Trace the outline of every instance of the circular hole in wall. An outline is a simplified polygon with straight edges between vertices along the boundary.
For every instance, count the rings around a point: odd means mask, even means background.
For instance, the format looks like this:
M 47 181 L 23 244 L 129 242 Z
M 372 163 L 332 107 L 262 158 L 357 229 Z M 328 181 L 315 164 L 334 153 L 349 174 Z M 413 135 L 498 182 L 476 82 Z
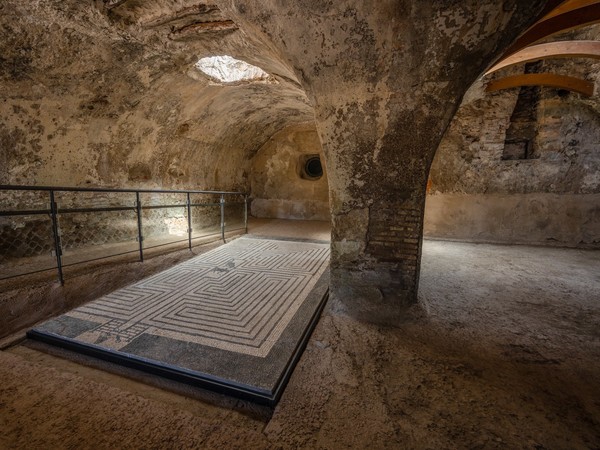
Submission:
M 307 176 L 311 178 L 320 178 L 323 174 L 323 170 L 321 162 L 319 156 L 314 156 L 307 159 L 304 166 L 304 170 Z

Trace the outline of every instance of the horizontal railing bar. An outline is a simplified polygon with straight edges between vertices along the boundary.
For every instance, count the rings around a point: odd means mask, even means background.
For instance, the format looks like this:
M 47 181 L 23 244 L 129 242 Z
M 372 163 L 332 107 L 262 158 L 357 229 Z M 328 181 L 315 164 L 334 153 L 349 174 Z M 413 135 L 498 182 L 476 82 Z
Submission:
M 96 208 L 60 208 L 56 211 L 60 214 L 73 213 L 105 212 L 135 211 L 136 207 L 134 205 L 129 207 L 118 207 Z M 24 210 L 22 211 L 0 211 L 0 217 L 12 216 L 35 215 L 50 214 L 51 210 Z M 148 205 L 142 206 L 142 209 L 153 209 L 176 208 L 187 207 L 187 204 L 179 204 L 175 205 Z M 220 203 L 201 203 L 197 204 L 190 204 L 191 207 L 209 207 L 220 206 Z M 241 205 L 245 202 L 227 202 L 226 205 Z
M 175 205 L 143 205 L 142 208 L 143 210 L 148 209 L 159 209 L 174 208 L 178 208 L 187 207 L 187 204 L 179 204 Z
M 118 207 L 96 208 L 63 208 L 65 209 L 60 208 L 56 211 L 59 213 L 81 213 L 96 212 L 131 211 L 135 211 L 135 206 L 129 207 Z
M 7 277 L 0 277 L 0 281 L 9 280 L 18 277 L 22 276 L 35 274 L 52 270 L 56 270 L 56 265 L 53 266 L 45 269 L 39 269 L 34 271 L 30 271 L 19 274 L 13 275 L 11 275 Z
M 165 243 L 152 246 L 144 247 L 144 250 L 162 247 L 164 246 L 176 244 L 184 242 L 188 242 L 188 241 L 187 237 L 186 239 L 174 241 L 172 241 Z
M 192 237 L 192 240 L 196 239 L 200 239 L 213 236 L 218 235 L 220 234 L 220 230 L 216 230 L 216 231 L 211 233 L 198 236 Z M 244 229 L 243 227 L 241 228 L 239 228 L 231 230 L 226 230 L 226 233 L 230 233 Z
M 220 203 L 199 203 L 193 204 L 195 203 L 190 203 L 190 206 L 193 207 L 211 206 L 220 206 Z
M 77 265 L 111 258 L 119 256 L 122 256 L 137 252 L 139 250 L 134 250 L 113 254 L 96 258 L 87 260 L 64 264 L 63 267 L 71 267 Z M 52 270 L 56 270 L 56 266 L 53 267 L 27 272 L 6 277 L 0 277 L 0 281 L 8 280 L 22 276 L 35 274 Z M 193 237 L 192 240 L 200 239 L 218 235 L 221 231 L 215 231 L 215 232 Z M 151 249 L 187 241 L 188 240 L 179 240 L 150 247 L 146 247 L 146 249 Z M 229 233 L 243 229 L 243 227 L 226 231 Z M 122 243 L 125 244 L 131 243 L 135 241 L 129 241 Z M 63 256 L 68 257 L 68 254 Z
M 14 216 L 35 215 L 51 214 L 51 210 L 16 210 L 14 211 L 0 211 L 0 217 Z
M 59 208 L 58 212 L 92 212 L 96 211 L 103 212 L 117 211 L 128 210 L 135 210 L 136 208 L 134 205 L 129 207 L 118 207 L 96 208 L 69 208 L 63 209 Z M 170 208 L 174 208 L 187 207 L 187 204 L 173 204 L 169 205 L 142 205 L 141 209 L 151 209 Z M 219 206 L 221 203 L 201 203 L 197 204 L 190 204 L 190 206 L 196 206 L 200 207 L 205 206 Z M 227 205 L 240 204 L 244 204 L 244 202 L 227 202 Z
M 237 231 L 242 229 L 246 229 L 245 228 L 243 225 L 237 228 L 227 229 L 226 227 L 226 231 L 230 232 L 233 231 Z
M 192 240 L 196 239 L 200 239 L 213 236 L 218 235 L 220 234 L 220 230 L 215 230 L 215 231 L 211 233 L 198 236 L 194 237 L 195 236 L 192 236 Z
M 63 267 L 69 267 L 90 262 L 93 262 L 114 257 L 121 256 L 133 253 L 135 253 L 139 250 L 135 249 L 137 250 L 133 250 L 125 252 L 108 255 L 91 259 L 65 264 L 63 264 Z M 68 255 L 63 254 L 63 258 L 68 258 Z
M 181 204 L 179 205 L 142 205 L 142 209 L 162 208 L 175 207 L 187 207 L 187 204 Z M 195 204 L 190 202 L 190 207 L 201 207 L 216 206 L 220 206 L 220 203 L 199 203 Z M 226 206 L 231 205 L 243 205 L 245 202 L 225 202 Z
M 187 204 L 174 204 L 170 205 L 143 205 L 141 209 L 151 209 L 172 208 L 176 208 L 187 207 Z M 190 206 L 195 207 L 216 206 L 220 206 L 220 203 L 204 203 L 202 204 L 190 204 Z M 236 205 L 243 205 L 245 202 L 225 202 L 225 206 Z
M 69 267 L 90 262 L 93 262 L 114 257 L 121 256 L 137 252 L 139 250 L 135 249 L 130 251 L 108 255 L 92 259 L 85 260 L 66 264 L 63 264 L 63 267 Z M 176 244 L 187 241 L 187 239 L 183 240 L 179 240 L 153 246 L 149 247 L 145 247 L 145 249 L 149 249 L 156 248 L 173 244 Z M 191 239 L 198 239 L 215 235 L 219 234 L 219 232 L 209 234 L 195 237 Z M 70 256 L 63 252 L 63 258 L 67 258 Z M 128 244 L 136 241 L 127 241 L 122 244 Z M 41 271 L 56 269 L 55 268 L 39 270 Z M 237 231 L 235 230 L 229 230 L 232 231 Z
M 164 208 L 187 207 L 187 204 L 177 204 L 173 205 L 142 205 L 142 209 Z M 220 203 L 190 203 L 190 207 L 199 207 L 216 206 L 220 206 Z M 243 205 L 245 202 L 226 202 L 226 205 Z
M 189 239 L 184 239 L 182 240 L 172 241 L 165 243 L 147 247 L 144 247 L 145 250 L 150 249 L 157 248 L 169 245 L 176 244 L 189 241 L 187 240 Z M 198 239 L 208 237 L 219 234 L 221 232 L 219 231 L 214 232 L 216 233 L 212 233 L 204 235 L 193 237 L 192 236 L 192 240 L 194 239 Z M 235 229 L 225 231 L 228 233 L 244 229 L 243 227 Z
M 142 193 L 156 193 L 205 194 L 234 195 L 245 195 L 245 193 L 236 191 L 219 191 L 197 190 L 176 190 L 154 189 L 129 189 L 107 188 L 81 187 L 46 186 L 30 186 L 8 185 L 0 185 L 0 190 L 38 191 L 72 192 L 99 192 Z
M 92 259 L 70 263 L 68 264 L 64 264 L 63 267 L 68 267 L 88 262 L 92 262 L 100 260 L 129 254 L 138 252 L 138 249 L 130 251 L 108 255 Z M 150 249 L 168 245 L 175 244 L 187 241 L 187 239 L 183 240 L 172 241 L 154 246 L 149 247 L 145 247 L 145 249 Z M 218 230 L 217 232 L 195 237 L 192 237 L 192 239 L 199 239 L 219 234 Z M 122 244 L 130 244 L 136 241 L 127 241 Z M 70 255 L 63 254 L 66 259 Z M 51 270 L 49 269 L 43 269 L 46 270 Z M 234 229 L 230 231 L 235 231 Z

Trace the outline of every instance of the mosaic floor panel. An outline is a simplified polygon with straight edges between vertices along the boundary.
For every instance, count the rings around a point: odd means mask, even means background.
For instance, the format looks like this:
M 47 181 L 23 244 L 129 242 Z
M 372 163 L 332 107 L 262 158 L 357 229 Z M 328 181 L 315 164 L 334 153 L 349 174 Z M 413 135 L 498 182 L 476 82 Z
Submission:
M 329 246 L 328 242 L 255 238 L 247 235 L 151 277 L 114 292 L 47 322 L 30 331 L 30 337 L 134 366 L 139 362 L 142 369 L 149 365 L 150 370 L 162 375 L 179 374 L 179 378 L 211 388 L 213 383 L 221 391 L 271 403 L 275 401 L 319 314 L 328 290 Z

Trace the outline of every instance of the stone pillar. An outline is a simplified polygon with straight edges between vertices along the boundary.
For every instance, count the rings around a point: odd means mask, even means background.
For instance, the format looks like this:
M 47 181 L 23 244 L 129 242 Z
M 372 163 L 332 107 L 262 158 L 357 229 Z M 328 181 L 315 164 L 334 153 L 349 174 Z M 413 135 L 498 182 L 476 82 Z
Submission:
M 543 9 L 546 1 L 440 0 L 430 2 L 413 0 L 342 0 L 331 2 L 312 0 L 217 0 L 218 5 L 238 22 L 249 36 L 260 40 L 290 65 L 313 102 L 317 126 L 323 146 L 329 177 L 332 220 L 332 270 L 331 293 L 339 307 L 360 319 L 384 323 L 394 322 L 402 316 L 403 308 L 416 302 L 419 274 L 426 182 L 433 155 L 465 92 L 476 78 Z
M 438 84 L 423 88 L 429 91 L 427 104 L 422 91 L 401 97 L 389 86 L 373 95 L 365 94 L 366 100 L 349 104 L 343 97 L 332 115 L 317 110 L 318 126 L 321 134 L 330 177 L 330 196 L 332 219 L 332 268 L 331 291 L 345 310 L 363 319 L 381 323 L 394 322 L 399 319 L 405 308 L 416 301 L 421 251 L 423 219 L 427 179 L 431 159 L 458 102 L 454 100 L 445 104 L 433 98 L 444 98 L 444 92 L 433 93 L 431 89 L 439 89 Z

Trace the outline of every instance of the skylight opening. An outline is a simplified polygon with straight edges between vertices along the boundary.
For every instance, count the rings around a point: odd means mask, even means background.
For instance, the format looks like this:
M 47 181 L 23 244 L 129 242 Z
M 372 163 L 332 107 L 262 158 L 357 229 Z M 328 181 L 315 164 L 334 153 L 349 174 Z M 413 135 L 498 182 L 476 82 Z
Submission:
M 202 58 L 195 64 L 196 68 L 211 78 L 221 83 L 236 83 L 245 82 L 270 81 L 270 75 L 258 67 L 226 55 L 221 56 L 214 56 Z

